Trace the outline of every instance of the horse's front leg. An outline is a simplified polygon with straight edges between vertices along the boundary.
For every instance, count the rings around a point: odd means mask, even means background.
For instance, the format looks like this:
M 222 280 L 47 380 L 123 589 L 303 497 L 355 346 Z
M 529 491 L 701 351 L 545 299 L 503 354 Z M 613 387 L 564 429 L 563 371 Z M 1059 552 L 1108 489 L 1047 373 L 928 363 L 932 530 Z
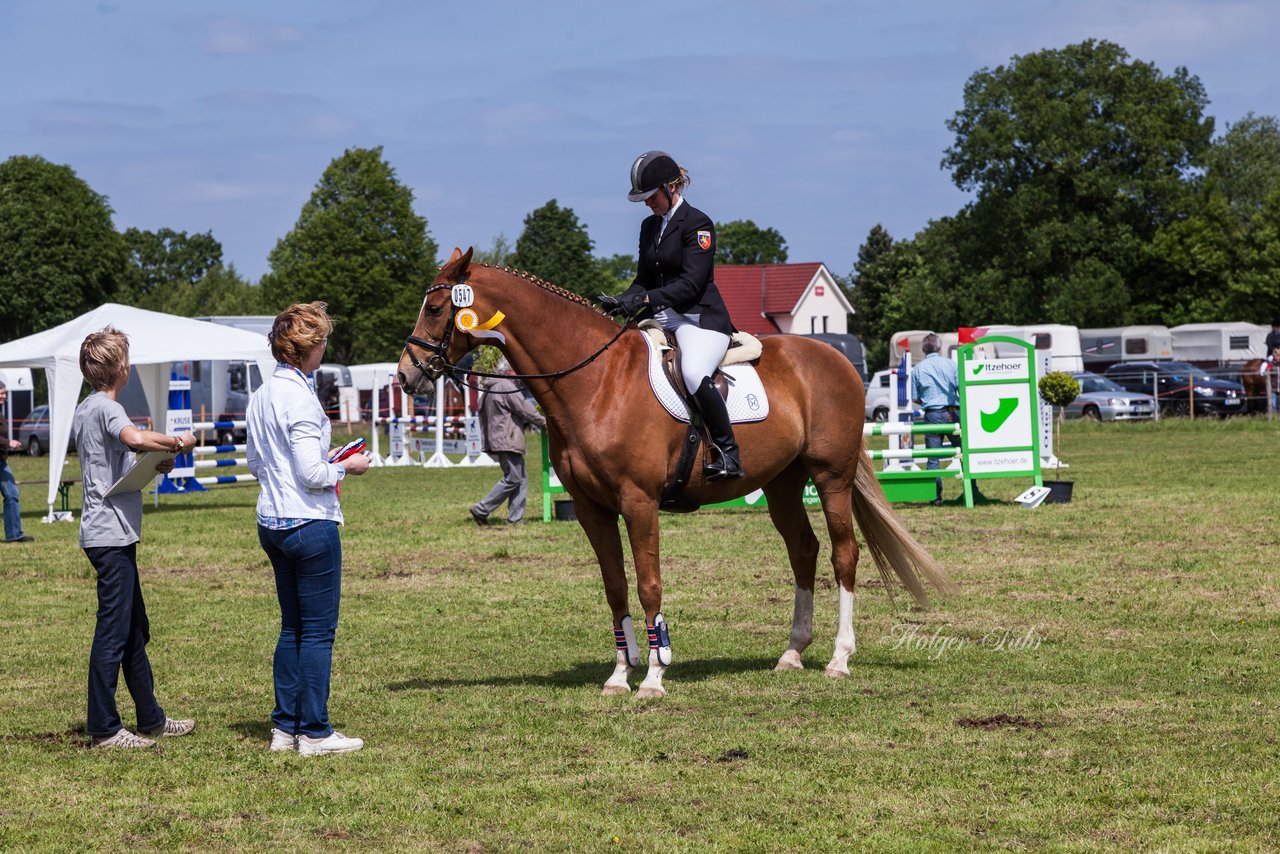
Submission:
M 626 579 L 620 533 L 617 524 L 617 513 L 610 508 L 575 498 L 576 515 L 595 551 L 601 570 L 607 600 L 612 612 L 615 643 L 615 669 L 603 687 L 603 695 L 626 694 L 630 692 L 629 677 L 640 659 L 631 616 L 628 611 Z
M 659 558 L 659 540 L 658 507 L 656 502 L 646 495 L 632 502 L 624 501 L 623 510 L 636 571 L 638 594 L 645 613 L 650 652 L 647 673 L 636 695 L 639 699 L 664 697 L 667 692 L 662 684 L 663 675 L 671 662 L 671 648 L 668 628 L 661 612 L 662 600 L 662 585 Z

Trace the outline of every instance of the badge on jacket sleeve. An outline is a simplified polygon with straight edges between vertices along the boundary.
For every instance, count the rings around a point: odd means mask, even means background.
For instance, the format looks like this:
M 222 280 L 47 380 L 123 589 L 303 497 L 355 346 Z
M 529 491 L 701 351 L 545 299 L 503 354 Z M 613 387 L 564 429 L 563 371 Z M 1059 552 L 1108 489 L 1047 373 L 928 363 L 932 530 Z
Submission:
M 699 247 L 704 250 L 709 250 L 712 244 L 711 231 L 699 230 L 696 234 Z

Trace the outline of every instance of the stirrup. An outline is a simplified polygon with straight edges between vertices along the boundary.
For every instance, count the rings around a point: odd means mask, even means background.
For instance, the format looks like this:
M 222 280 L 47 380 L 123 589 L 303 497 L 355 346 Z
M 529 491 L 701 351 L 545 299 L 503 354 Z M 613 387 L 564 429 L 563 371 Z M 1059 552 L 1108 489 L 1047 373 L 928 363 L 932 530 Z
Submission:
M 732 479 L 738 479 L 745 476 L 740 461 L 727 456 L 717 446 L 715 449 L 718 455 L 716 460 L 703 466 L 704 477 L 709 481 Z

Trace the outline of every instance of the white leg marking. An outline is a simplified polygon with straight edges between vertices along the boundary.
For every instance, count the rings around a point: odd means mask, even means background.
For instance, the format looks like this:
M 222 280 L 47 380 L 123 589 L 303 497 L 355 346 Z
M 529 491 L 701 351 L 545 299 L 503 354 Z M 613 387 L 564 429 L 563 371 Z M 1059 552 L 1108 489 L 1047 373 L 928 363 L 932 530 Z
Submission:
M 662 679 L 667 667 L 655 660 L 655 656 L 651 655 L 647 672 L 645 678 L 636 694 L 637 699 L 660 698 L 667 694 L 662 684 Z
M 629 694 L 631 690 L 629 683 L 629 677 L 633 669 L 628 661 L 626 652 L 618 650 L 616 656 L 616 664 L 615 669 L 603 687 L 603 695 L 616 695 Z
M 794 593 L 793 621 L 790 633 L 789 647 L 776 664 L 775 670 L 803 669 L 801 654 L 812 641 L 813 601 L 813 591 L 796 586 Z
M 835 644 L 834 654 L 825 671 L 825 675 L 834 678 L 843 678 L 849 674 L 848 657 L 856 651 L 856 640 L 853 625 L 853 616 L 855 593 L 840 586 L 839 595 L 838 629 Z

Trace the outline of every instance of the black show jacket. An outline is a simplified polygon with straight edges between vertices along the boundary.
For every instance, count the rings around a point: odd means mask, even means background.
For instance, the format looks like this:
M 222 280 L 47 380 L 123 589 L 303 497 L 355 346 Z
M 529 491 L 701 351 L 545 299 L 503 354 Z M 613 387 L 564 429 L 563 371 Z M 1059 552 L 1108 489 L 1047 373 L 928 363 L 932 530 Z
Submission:
M 730 335 L 734 330 L 727 309 L 713 279 L 715 233 L 711 218 L 684 201 L 675 211 L 660 241 L 656 239 L 663 220 L 660 215 L 651 215 L 642 222 L 640 233 L 638 274 L 626 294 L 648 293 L 650 308 L 656 312 L 668 307 L 682 314 L 698 314 L 700 327 Z

